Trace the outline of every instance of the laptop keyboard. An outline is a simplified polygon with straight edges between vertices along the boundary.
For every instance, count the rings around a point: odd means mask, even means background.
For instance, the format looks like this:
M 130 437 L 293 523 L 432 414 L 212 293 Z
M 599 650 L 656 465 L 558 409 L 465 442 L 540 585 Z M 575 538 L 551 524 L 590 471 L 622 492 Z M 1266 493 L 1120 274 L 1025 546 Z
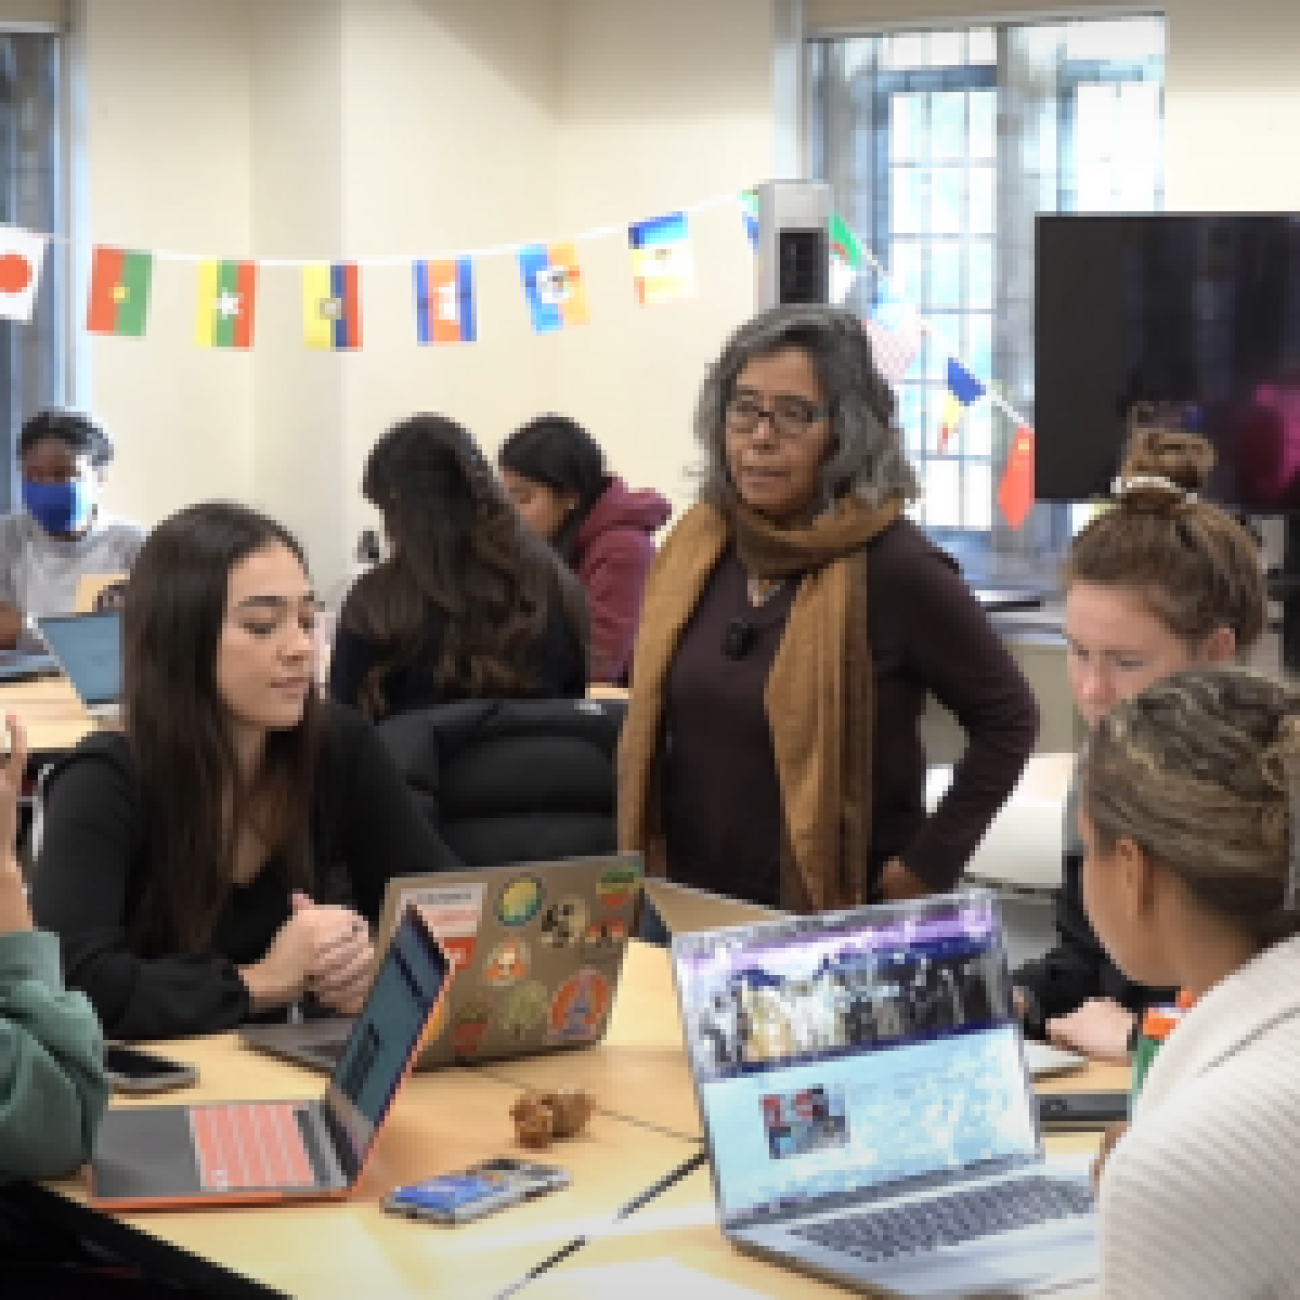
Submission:
M 893 1208 L 835 1217 L 791 1230 L 792 1234 L 868 1262 L 881 1262 L 955 1245 L 1014 1229 L 1089 1213 L 1093 1207 L 1092 1195 L 1081 1185 L 1033 1175 L 978 1187 Z
M 299 1129 L 298 1118 L 300 1103 L 257 1104 L 193 1107 L 190 1112 L 201 1184 L 206 1192 L 223 1192 L 249 1189 L 315 1187 L 318 1181 Z

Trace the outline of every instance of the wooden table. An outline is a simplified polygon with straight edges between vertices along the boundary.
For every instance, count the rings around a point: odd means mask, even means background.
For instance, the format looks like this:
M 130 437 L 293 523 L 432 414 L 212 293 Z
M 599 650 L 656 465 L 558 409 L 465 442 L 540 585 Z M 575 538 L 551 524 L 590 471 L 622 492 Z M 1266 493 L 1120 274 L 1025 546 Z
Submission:
M 578 1236 L 593 1238 L 556 1271 L 673 1257 L 692 1268 L 778 1297 L 843 1294 L 838 1288 L 740 1254 L 728 1245 L 712 1219 L 714 1203 L 707 1168 L 696 1170 L 615 1228 L 615 1211 L 699 1150 L 700 1125 L 683 1046 L 667 952 L 635 942 L 630 945 L 607 1042 L 596 1048 L 470 1068 L 450 1068 L 412 1077 L 400 1098 L 355 1198 L 346 1202 L 267 1208 L 131 1214 L 122 1219 L 144 1233 L 292 1295 L 355 1300 L 359 1295 L 491 1297 Z M 384 1215 L 377 1203 L 391 1188 L 516 1149 L 508 1109 L 524 1087 L 589 1087 L 600 1106 L 584 1136 L 556 1145 L 544 1156 L 571 1170 L 572 1188 L 461 1228 L 447 1229 Z M 320 1096 L 322 1076 L 243 1048 L 234 1034 L 160 1045 L 160 1051 L 200 1066 L 201 1083 L 175 1100 L 250 1099 Z M 1049 1080 L 1052 1089 L 1124 1087 L 1128 1073 L 1117 1067 L 1096 1067 Z M 1051 1151 L 1095 1150 L 1097 1134 L 1049 1138 Z M 54 1185 L 65 1195 L 83 1201 L 87 1185 L 80 1178 Z M 148 1104 L 123 1098 L 114 1105 Z
M 16 714 L 27 730 L 29 748 L 33 758 L 48 759 L 71 749 L 98 725 L 85 711 L 83 704 L 72 688 L 66 677 L 52 675 L 19 682 L 11 682 L 0 685 L 0 711 Z
M 134 1228 L 294 1296 L 353 1299 L 363 1296 L 486 1296 L 505 1287 L 595 1221 L 602 1220 L 691 1155 L 697 1144 L 598 1113 L 585 1133 L 539 1155 L 570 1170 L 572 1187 L 473 1224 L 450 1229 L 383 1214 L 378 1203 L 394 1186 L 458 1169 L 485 1158 L 518 1150 L 508 1112 L 520 1089 L 477 1071 L 453 1068 L 413 1076 L 401 1095 L 354 1198 L 347 1201 L 260 1208 L 133 1213 L 120 1217 Z M 200 1066 L 199 1087 L 151 1101 L 252 1100 L 320 1096 L 323 1077 L 242 1047 L 234 1034 L 158 1045 L 163 1053 Z M 84 1177 L 52 1185 L 68 1196 L 84 1202 L 88 1186 Z M 114 1099 L 114 1106 L 149 1104 L 151 1099 Z

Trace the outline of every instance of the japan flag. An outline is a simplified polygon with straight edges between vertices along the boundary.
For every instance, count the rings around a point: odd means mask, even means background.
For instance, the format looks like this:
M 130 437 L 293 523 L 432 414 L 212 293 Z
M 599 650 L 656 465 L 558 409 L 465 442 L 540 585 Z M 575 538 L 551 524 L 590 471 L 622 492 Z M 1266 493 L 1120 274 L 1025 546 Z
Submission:
M 24 321 L 30 321 L 43 263 L 47 236 L 12 226 L 0 226 L 0 317 Z

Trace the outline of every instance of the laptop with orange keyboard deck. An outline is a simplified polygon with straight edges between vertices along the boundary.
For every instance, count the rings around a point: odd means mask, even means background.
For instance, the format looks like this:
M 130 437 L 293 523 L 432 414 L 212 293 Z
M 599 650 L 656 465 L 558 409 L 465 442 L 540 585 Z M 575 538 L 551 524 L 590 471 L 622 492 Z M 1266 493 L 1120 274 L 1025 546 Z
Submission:
M 109 1209 L 173 1209 L 202 1206 L 347 1197 L 355 1189 L 379 1134 L 408 1075 L 447 990 L 452 966 L 420 910 L 408 907 L 401 918 L 322 1100 L 114 1107 L 101 1124 L 92 1164 L 92 1202 Z

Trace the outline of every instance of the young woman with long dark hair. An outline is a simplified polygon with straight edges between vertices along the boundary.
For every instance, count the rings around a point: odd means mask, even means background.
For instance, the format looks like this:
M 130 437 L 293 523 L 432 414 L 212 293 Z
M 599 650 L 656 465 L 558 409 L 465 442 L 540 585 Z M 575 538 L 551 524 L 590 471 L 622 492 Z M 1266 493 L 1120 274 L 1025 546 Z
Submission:
M 379 440 L 365 463 L 363 494 L 381 513 L 391 555 L 356 581 L 341 611 L 330 667 L 330 695 L 375 719 L 466 698 L 582 696 L 586 688 L 586 606 L 579 584 L 543 543 L 529 535 L 466 429 L 445 417 L 421 413 L 398 423 Z
M 182 510 L 152 532 L 131 574 L 123 612 L 124 730 L 91 736 L 47 780 L 43 833 L 35 870 L 34 904 L 39 923 L 60 935 L 68 984 L 86 991 L 112 1038 L 155 1038 L 226 1030 L 253 1015 L 282 1013 L 293 1004 L 354 1012 L 365 997 L 373 955 L 370 935 L 388 878 L 455 865 L 449 853 L 415 808 L 388 754 L 363 718 L 319 700 L 314 675 L 314 599 L 301 547 L 280 524 L 237 504 L 209 503 Z

